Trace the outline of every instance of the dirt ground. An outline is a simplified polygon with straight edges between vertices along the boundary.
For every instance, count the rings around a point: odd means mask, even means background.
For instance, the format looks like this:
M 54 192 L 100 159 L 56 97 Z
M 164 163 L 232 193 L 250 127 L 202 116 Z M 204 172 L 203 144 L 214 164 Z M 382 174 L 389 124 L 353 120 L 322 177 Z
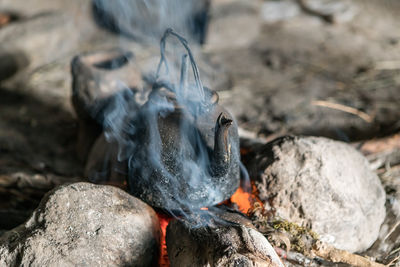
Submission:
M 218 80 L 227 80 L 218 89 L 221 101 L 236 117 L 240 127 L 252 135 L 268 139 L 285 134 L 325 136 L 348 142 L 364 141 L 393 134 L 400 131 L 400 2 L 395 0 L 310 1 L 321 13 L 332 12 L 334 23 L 326 22 L 321 17 L 302 10 L 294 0 L 266 1 L 215 0 L 212 7 L 208 40 L 201 50 L 202 56 L 214 65 L 221 66 L 220 77 L 215 75 L 211 84 L 218 84 Z M 138 61 L 146 59 L 151 53 L 147 47 L 132 40 L 121 40 L 111 33 L 97 27 L 91 19 L 88 0 L 81 2 L 40 0 L 26 2 L 22 0 L 0 0 L 0 11 L 13 11 L 20 15 L 20 19 L 0 27 L 0 217 L 8 216 L 9 220 L 0 220 L 0 230 L 11 229 L 25 220 L 27 214 L 37 206 L 43 194 L 56 185 L 69 181 L 81 180 L 83 165 L 75 155 L 77 120 L 70 102 L 71 80 L 69 65 L 73 56 L 81 52 L 121 44 L 134 50 L 138 56 Z M 400 185 L 387 187 L 390 198 L 398 201 Z M 393 226 L 399 215 L 394 212 L 390 218 Z M 400 176 L 394 172 L 389 181 L 397 181 Z M 398 241 L 393 240 L 390 246 L 394 250 Z M 380 257 L 389 251 L 380 252 Z
M 398 93 L 400 88 L 399 69 L 389 65 L 399 61 L 400 55 L 399 37 L 400 39 L 399 22 L 394 11 L 399 6 L 385 1 L 352 1 L 346 3 L 354 9 L 354 16 L 350 21 L 331 24 L 322 21 L 318 17 L 301 14 L 285 20 L 272 23 L 262 23 L 259 34 L 248 46 L 230 50 L 228 44 L 217 54 L 228 69 L 234 82 L 231 92 L 224 94 L 223 101 L 236 115 L 242 127 L 247 128 L 265 135 L 281 132 L 310 135 L 321 135 L 345 141 L 365 139 L 398 131 L 399 105 L 400 97 Z M 335 103 L 354 108 L 365 113 L 370 117 L 370 121 L 341 110 L 324 107 L 324 102 Z M 324 101 L 319 106 L 314 101 Z

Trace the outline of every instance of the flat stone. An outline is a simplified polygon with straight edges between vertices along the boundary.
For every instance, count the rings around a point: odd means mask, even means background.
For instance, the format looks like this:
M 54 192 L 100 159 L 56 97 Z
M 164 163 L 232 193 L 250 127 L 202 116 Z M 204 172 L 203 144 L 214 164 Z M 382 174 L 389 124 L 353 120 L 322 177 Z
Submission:
M 364 251 L 377 239 L 380 227 L 385 217 L 385 193 L 382 185 L 376 174 L 370 170 L 368 160 L 352 147 L 344 143 L 324 138 L 312 137 L 293 137 L 289 136 L 277 139 L 259 148 L 249 166 L 249 173 L 256 181 L 260 199 L 267 205 L 272 205 L 276 210 L 276 215 L 282 218 L 307 227 L 318 233 L 323 241 L 330 243 L 338 248 L 354 252 Z
M 86 183 L 76 183 L 62 186 L 48 193 L 43 199 L 28 221 L 14 229 L 3 234 L 0 240 L 0 266 L 152 266 L 157 263 L 158 258 L 160 233 L 158 219 L 152 208 L 140 200 L 112 186 L 103 186 Z

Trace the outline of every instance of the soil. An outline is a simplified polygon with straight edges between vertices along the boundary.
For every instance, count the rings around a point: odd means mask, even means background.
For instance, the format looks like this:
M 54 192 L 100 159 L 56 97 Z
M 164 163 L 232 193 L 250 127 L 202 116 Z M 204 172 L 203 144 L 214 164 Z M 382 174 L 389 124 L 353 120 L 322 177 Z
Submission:
M 354 17 L 349 22 L 326 23 L 317 17 L 304 14 L 297 15 L 289 19 L 263 24 L 258 35 L 251 44 L 241 48 L 230 49 L 228 44 L 221 49 L 216 48 L 215 56 L 224 63 L 230 73 L 233 81 L 233 86 L 230 92 L 222 95 L 223 103 L 234 112 L 242 127 L 264 135 L 280 132 L 309 135 L 325 136 L 346 141 L 365 139 L 394 132 L 398 129 L 400 94 L 399 66 L 391 68 L 389 61 L 398 63 L 400 56 L 400 23 L 396 18 L 396 10 L 400 12 L 399 3 L 386 1 L 338 1 L 353 8 Z M 314 105 L 317 100 L 340 104 L 351 107 L 368 114 L 371 118 L 370 122 L 352 114 L 335 109 Z M 246 32 L 237 32 L 238 38 L 246 38 Z

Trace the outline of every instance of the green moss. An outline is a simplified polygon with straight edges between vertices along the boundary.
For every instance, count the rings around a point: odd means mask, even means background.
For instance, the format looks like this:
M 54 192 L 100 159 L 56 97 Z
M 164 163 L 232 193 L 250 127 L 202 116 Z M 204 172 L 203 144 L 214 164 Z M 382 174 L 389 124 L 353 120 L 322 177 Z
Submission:
M 310 250 L 313 243 L 319 239 L 318 235 L 312 230 L 305 227 L 300 226 L 294 223 L 284 220 L 276 219 L 268 223 L 277 231 L 283 232 L 288 234 L 291 244 L 291 249 L 295 251 L 303 253 Z
M 274 220 L 270 223 L 274 229 L 284 231 L 290 234 L 290 235 L 297 236 L 308 235 L 312 238 L 318 240 L 319 238 L 317 234 L 313 231 L 305 227 L 300 226 L 294 223 L 286 221 L 287 220 Z

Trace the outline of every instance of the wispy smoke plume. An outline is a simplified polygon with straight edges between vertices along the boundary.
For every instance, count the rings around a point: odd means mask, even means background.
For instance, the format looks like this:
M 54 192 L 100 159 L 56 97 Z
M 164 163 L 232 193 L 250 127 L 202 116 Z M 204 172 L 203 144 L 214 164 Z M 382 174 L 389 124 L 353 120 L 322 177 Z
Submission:
M 117 161 L 126 162 L 128 169 L 128 182 L 131 193 L 152 205 L 182 215 L 204 207 L 214 205 L 230 197 L 239 185 L 240 168 L 239 151 L 239 141 L 236 123 L 228 112 L 218 104 L 218 95 L 202 84 L 200 73 L 190 48 L 190 43 L 181 35 L 188 36 L 191 42 L 204 40 L 204 32 L 198 30 L 204 26 L 198 23 L 198 19 L 206 16 L 208 1 L 196 0 L 156 0 L 116 1 L 94 0 L 94 8 L 99 22 L 111 29 L 125 35 L 155 43 L 161 40 L 159 65 L 154 67 L 154 74 L 146 77 L 147 85 L 141 94 L 148 96 L 144 104 L 135 103 L 134 99 L 139 92 L 132 90 L 124 81 L 120 81 L 121 90 L 113 96 L 102 110 L 101 122 L 108 142 L 118 145 Z
M 120 147 L 119 160 L 128 160 L 130 192 L 155 206 L 183 214 L 194 209 L 216 204 L 228 198 L 237 188 L 239 181 L 239 162 L 238 139 L 236 127 L 229 114 L 216 103 L 216 94 L 202 85 L 198 68 L 186 40 L 169 29 L 161 40 L 161 59 L 156 74 L 156 79 L 152 85 L 151 92 L 146 103 L 138 109 L 130 109 L 129 98 L 124 94 L 113 98 L 114 102 L 105 113 L 104 122 L 104 127 L 108 141 L 118 143 Z M 182 60 L 179 72 L 174 66 L 169 64 L 166 55 L 166 45 L 167 37 L 176 37 L 186 49 L 186 54 L 180 57 Z M 194 78 L 188 79 L 189 69 Z
M 190 39 L 203 43 L 207 26 L 208 9 L 210 4 L 210 0 L 117 0 L 113 1 L 105 0 L 94 0 L 94 13 L 98 22 L 109 29 L 120 32 L 122 34 L 135 38 L 153 41 L 157 39 L 159 40 L 164 32 L 168 28 L 172 28 L 183 35 Z

